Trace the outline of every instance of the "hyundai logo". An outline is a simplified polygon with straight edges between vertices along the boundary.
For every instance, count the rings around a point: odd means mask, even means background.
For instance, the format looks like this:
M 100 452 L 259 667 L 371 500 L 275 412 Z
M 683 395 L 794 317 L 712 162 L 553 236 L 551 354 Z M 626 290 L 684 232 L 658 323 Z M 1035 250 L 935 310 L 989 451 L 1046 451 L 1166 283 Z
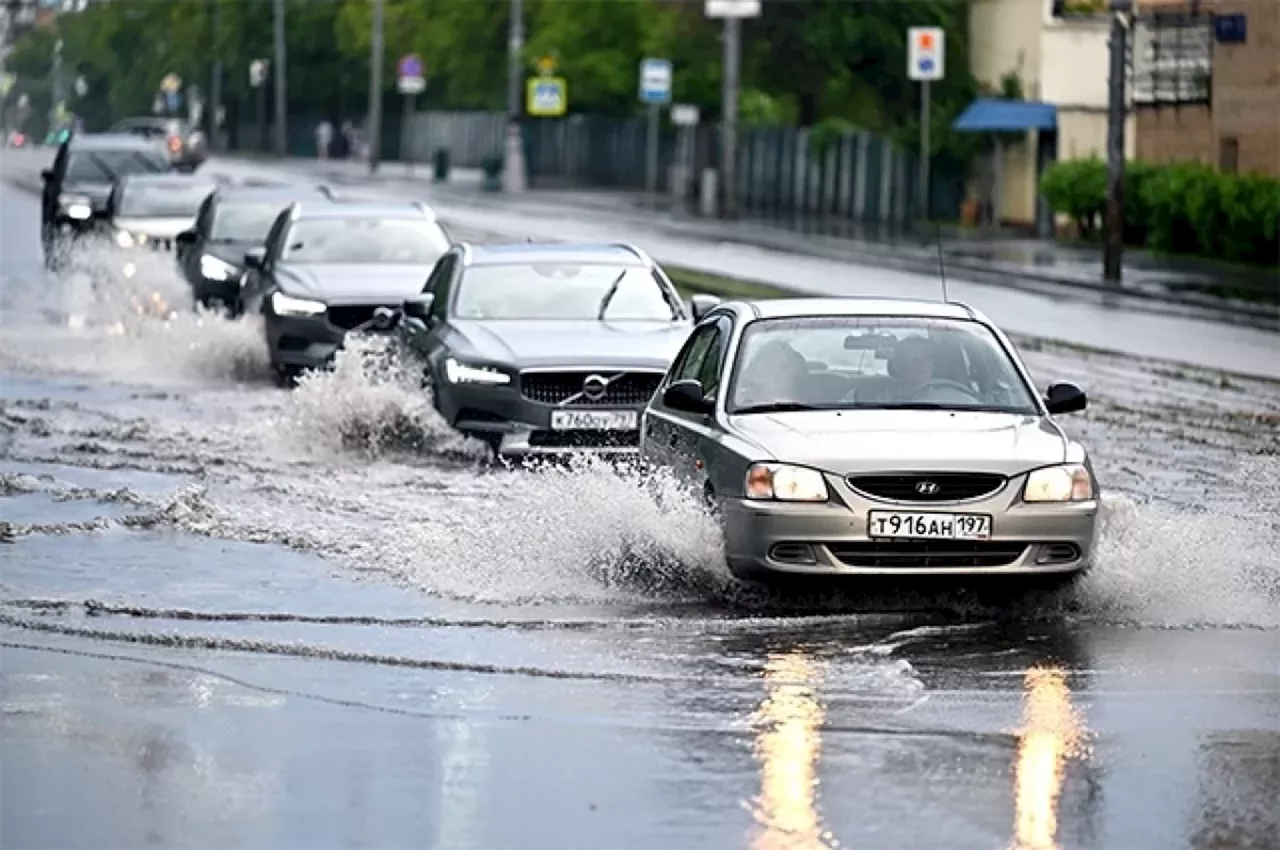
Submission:
M 922 495 L 935 495 L 940 491 L 940 487 L 936 482 L 925 480 L 916 483 L 915 488 L 916 492 Z
M 593 400 L 598 400 L 604 397 L 607 391 L 609 384 L 609 380 L 598 374 L 591 374 L 583 382 L 582 394 L 587 398 Z

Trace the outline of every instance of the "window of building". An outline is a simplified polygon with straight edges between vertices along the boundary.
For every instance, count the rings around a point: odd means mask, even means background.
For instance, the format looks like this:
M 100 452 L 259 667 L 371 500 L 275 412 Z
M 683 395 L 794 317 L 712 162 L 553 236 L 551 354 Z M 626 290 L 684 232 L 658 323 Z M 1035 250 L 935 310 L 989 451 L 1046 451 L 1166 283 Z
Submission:
M 1237 137 L 1222 137 L 1220 141 L 1219 158 L 1219 168 L 1222 173 L 1229 174 L 1238 174 L 1239 160 L 1239 143 Z

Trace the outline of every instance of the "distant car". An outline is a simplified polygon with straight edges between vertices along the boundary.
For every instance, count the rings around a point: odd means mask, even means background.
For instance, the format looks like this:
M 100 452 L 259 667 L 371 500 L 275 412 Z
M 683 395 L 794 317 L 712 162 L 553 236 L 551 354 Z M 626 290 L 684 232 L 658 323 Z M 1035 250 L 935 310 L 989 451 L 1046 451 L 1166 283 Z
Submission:
M 450 249 L 452 241 L 429 207 L 420 203 L 364 202 L 333 203 L 322 200 L 294 203 L 278 216 L 263 246 L 250 249 L 243 258 L 248 270 L 235 312 L 263 316 L 271 365 L 280 384 L 291 384 L 303 370 L 327 367 L 342 344 L 348 331 L 370 322 L 377 307 L 396 307 L 419 292 L 437 260 Z
M 245 275 L 244 256 L 250 249 L 264 245 L 275 221 L 292 204 L 299 201 L 321 201 L 333 199 L 328 187 L 313 185 L 239 185 L 219 187 L 203 201 L 191 228 L 177 235 L 176 259 L 183 275 L 191 287 L 194 301 L 204 307 L 222 307 L 232 311 L 239 308 L 241 284 Z
M 666 273 L 644 252 L 630 245 L 554 244 L 475 245 L 461 243 L 438 261 L 420 295 L 406 302 L 396 337 L 425 363 L 435 405 L 452 427 L 488 443 L 498 456 L 557 454 L 580 450 L 635 453 L 640 414 L 692 327 L 695 316 L 716 302 L 705 295 L 686 306 Z
M 1086 394 L 1071 383 L 1053 383 L 1041 400 L 1024 365 L 1007 337 L 982 314 L 962 304 L 900 300 L 803 298 L 719 305 L 699 323 L 644 412 L 640 452 L 646 468 L 669 470 L 699 490 L 722 523 L 727 566 L 739 578 L 758 579 L 781 574 L 931 576 L 949 574 L 1037 577 L 1052 585 L 1071 581 L 1091 564 L 1100 490 L 1088 453 L 1052 417 L 1085 409 Z
M 191 227 L 197 211 L 217 184 L 204 179 L 177 173 L 170 174 L 125 176 L 116 182 L 107 201 L 103 225 L 106 235 L 118 248 L 129 252 L 142 251 L 173 251 L 177 235 Z M 131 277 L 134 264 L 131 256 L 126 262 L 125 274 Z
M 185 120 L 162 117 L 143 116 L 124 119 L 113 124 L 108 132 L 134 135 L 148 141 L 164 152 L 176 170 L 194 172 L 207 160 L 208 154 L 204 134 L 194 128 Z
M 42 171 L 43 184 L 41 229 L 46 265 L 55 268 L 62 253 L 61 239 L 68 234 L 73 238 L 92 232 L 105 214 L 107 200 L 116 181 L 125 175 L 162 174 L 172 170 L 169 161 L 150 144 L 133 136 L 114 134 L 73 135 L 59 146 L 52 166 Z

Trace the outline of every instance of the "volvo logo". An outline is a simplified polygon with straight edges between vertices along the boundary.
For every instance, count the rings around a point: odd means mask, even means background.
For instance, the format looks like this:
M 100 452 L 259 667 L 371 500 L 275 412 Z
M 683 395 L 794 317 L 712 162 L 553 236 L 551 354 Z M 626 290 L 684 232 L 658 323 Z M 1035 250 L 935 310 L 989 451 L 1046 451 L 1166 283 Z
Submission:
M 582 393 L 585 397 L 591 400 L 598 400 L 604 397 L 607 391 L 609 384 L 609 380 L 602 376 L 597 374 L 591 374 L 583 381 Z
M 916 492 L 923 496 L 935 495 L 940 491 L 940 487 L 935 481 L 924 480 L 916 483 L 915 488 Z

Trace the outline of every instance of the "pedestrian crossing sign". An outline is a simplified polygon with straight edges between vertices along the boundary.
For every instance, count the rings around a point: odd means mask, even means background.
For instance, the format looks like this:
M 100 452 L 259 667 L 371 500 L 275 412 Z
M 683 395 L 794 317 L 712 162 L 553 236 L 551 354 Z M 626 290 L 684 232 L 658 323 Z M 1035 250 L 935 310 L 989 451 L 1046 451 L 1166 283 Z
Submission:
M 567 81 L 562 77 L 546 76 L 548 77 L 533 77 L 528 80 L 526 92 L 526 110 L 530 116 L 541 117 L 561 117 L 567 112 Z

